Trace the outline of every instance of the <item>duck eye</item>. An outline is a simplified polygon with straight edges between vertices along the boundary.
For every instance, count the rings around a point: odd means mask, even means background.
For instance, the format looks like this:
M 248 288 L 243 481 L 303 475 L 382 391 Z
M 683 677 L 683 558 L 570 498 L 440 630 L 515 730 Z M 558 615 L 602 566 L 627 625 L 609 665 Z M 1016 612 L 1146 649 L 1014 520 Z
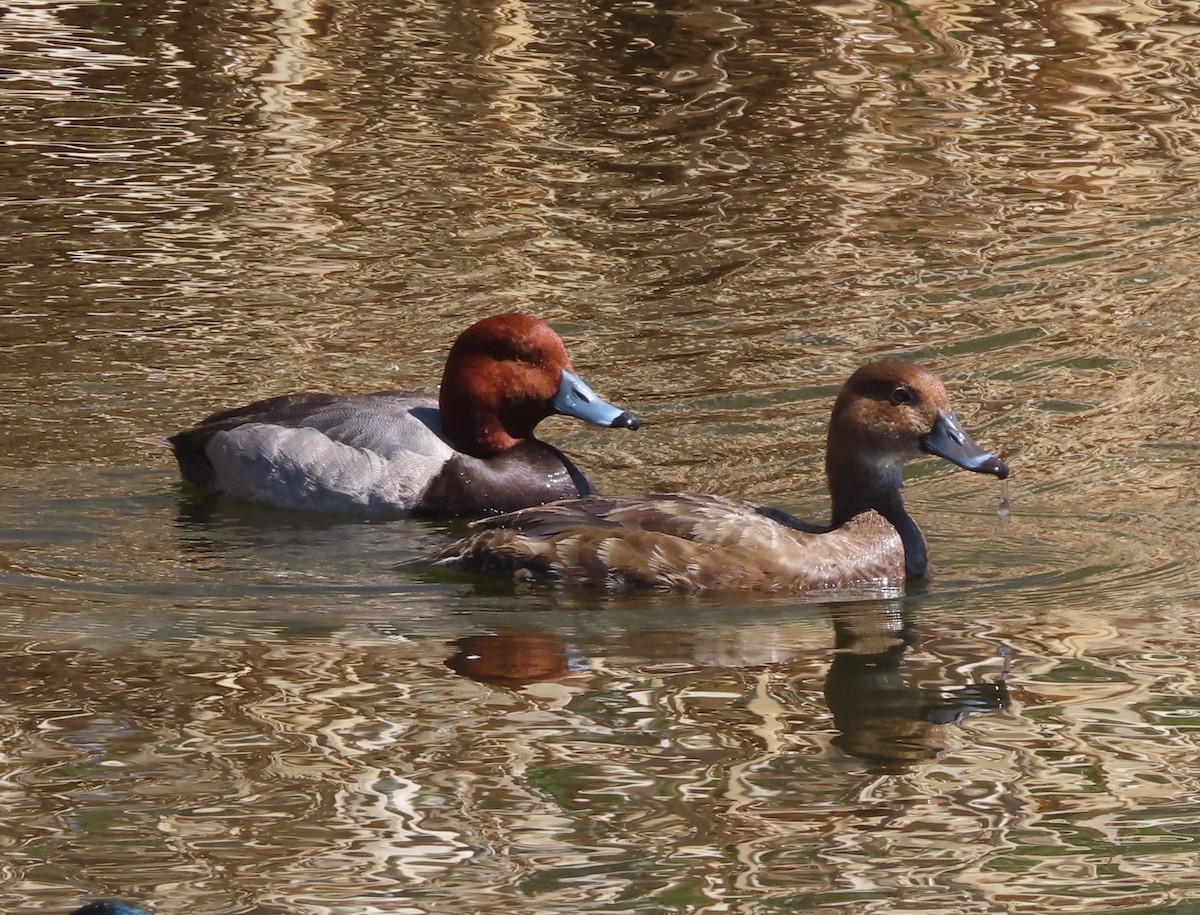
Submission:
M 898 386 L 891 392 L 891 402 L 897 405 L 908 404 L 912 403 L 915 398 L 913 392 L 907 386 Z

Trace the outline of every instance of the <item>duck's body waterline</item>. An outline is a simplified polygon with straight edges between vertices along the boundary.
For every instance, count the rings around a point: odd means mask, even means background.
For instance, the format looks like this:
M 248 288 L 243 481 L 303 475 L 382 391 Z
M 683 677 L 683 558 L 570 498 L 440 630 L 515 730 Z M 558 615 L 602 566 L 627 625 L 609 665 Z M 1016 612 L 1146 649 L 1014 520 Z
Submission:
M 830 524 L 811 524 L 776 509 L 718 497 L 676 494 L 636 499 L 572 499 L 477 522 L 475 533 L 430 557 L 428 561 L 463 569 L 598 587 L 654 587 L 678 590 L 718 590 L 823 591 L 831 588 L 896 585 L 927 574 L 928 560 L 924 537 L 901 501 L 902 462 L 923 453 L 938 455 L 965 469 L 1004 478 L 1009 474 L 1005 463 L 977 446 L 958 423 L 940 380 L 926 369 L 905 363 L 881 362 L 864 366 L 848 380 L 832 408 L 825 467 L 833 502 Z
M 292 509 L 376 514 L 397 513 L 480 516 L 591 493 L 587 478 L 563 453 L 533 436 L 537 423 L 554 413 L 572 416 L 594 425 L 637 429 L 634 416 L 600 399 L 574 371 L 561 340 L 543 321 L 512 313 L 478 321 L 457 338 L 448 356 L 439 397 L 392 390 L 362 395 L 303 393 L 271 398 L 215 414 L 169 439 L 185 479 L 210 493 Z

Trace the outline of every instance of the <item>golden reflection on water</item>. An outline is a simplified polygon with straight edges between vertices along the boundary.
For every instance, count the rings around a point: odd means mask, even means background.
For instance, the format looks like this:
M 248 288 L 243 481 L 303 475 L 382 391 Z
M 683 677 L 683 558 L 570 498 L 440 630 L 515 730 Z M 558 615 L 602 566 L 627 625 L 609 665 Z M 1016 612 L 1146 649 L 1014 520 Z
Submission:
M 205 898 L 226 893 L 229 879 L 255 898 L 294 898 L 322 912 L 396 893 L 431 904 L 468 886 L 527 887 L 545 910 L 571 904 L 569 886 L 585 880 L 588 900 L 623 892 L 635 869 L 652 889 L 701 879 L 712 901 L 773 890 L 799 903 L 827 893 L 849 905 L 900 889 L 904 866 L 940 874 L 952 892 L 1013 891 L 1008 858 L 1025 859 L 1027 885 L 1047 904 L 1073 897 L 1079 873 L 1112 859 L 1101 845 L 1135 842 L 1146 810 L 1176 807 L 1196 786 L 1169 761 L 1191 744 L 1182 733 L 1141 712 L 1157 695 L 1188 694 L 1197 684 L 1174 657 L 1143 655 L 1152 679 L 1134 683 L 1139 651 L 1115 631 L 1045 630 L 1037 642 L 1001 635 L 1017 652 L 1018 715 L 988 715 L 1005 704 L 995 635 L 960 618 L 907 636 L 901 618 L 866 607 L 835 612 L 841 649 L 831 668 L 822 620 L 736 629 L 706 628 L 692 644 L 687 633 L 649 630 L 597 643 L 575 636 L 579 661 L 567 677 L 553 664 L 551 683 L 521 691 L 477 685 L 441 666 L 455 648 L 438 639 L 351 632 L 316 638 L 228 627 L 228 617 L 181 647 L 151 642 L 123 647 L 120 658 L 81 649 L 40 650 L 11 643 L 5 691 L 25 712 L 5 722 L 15 816 L 53 823 L 84 803 L 107 839 L 103 854 L 87 842 L 76 849 L 51 833 L 40 842 L 57 870 L 137 867 L 139 878 L 189 908 L 220 910 Z M 1161 837 L 1129 861 L 1135 873 L 1179 865 L 1191 853 L 1186 838 Z M 838 661 L 858 648 L 888 652 L 907 641 L 911 655 L 895 669 L 881 658 L 853 673 Z M 860 768 L 847 753 L 868 758 L 892 743 L 885 766 Z M 835 891 L 814 862 L 855 880 Z M 550 634 L 524 631 L 517 642 L 549 648 Z M 737 864 L 711 852 L 735 847 Z M 974 836 L 974 852 L 960 849 L 963 834 Z M 120 708 L 119 720 L 88 710 Z M 809 877 L 796 874 L 802 849 Z M 855 691 L 846 677 L 867 677 Z M 174 885 L 183 866 L 188 886 Z
M 1200 33 L 1186 8 L 1139 0 L 1045 3 L 618 4 L 218 2 L 193 6 L 26 2 L 0 16 L 1 106 L 10 161 L 0 191 L 10 221 L 0 322 L 0 513 L 7 519 L 0 556 L 0 909 L 15 914 L 67 910 L 78 897 L 129 894 L 171 912 L 727 911 L 1147 911 L 1196 896 L 1197 503 L 1200 417 L 1196 272 Z M 187 501 L 162 455 L 137 444 L 229 403 L 297 388 L 429 387 L 456 330 L 483 314 L 514 307 L 552 318 L 589 382 L 647 419 L 639 435 L 619 438 L 554 420 L 544 431 L 609 492 L 681 488 L 741 495 L 820 516 L 823 425 L 837 384 L 859 363 L 882 353 L 929 360 L 946 378 L 965 424 L 1012 463 L 1009 518 L 996 518 L 993 486 L 924 462 L 912 467 L 906 497 L 929 537 L 936 578 L 903 599 L 825 606 L 517 590 L 396 570 L 449 535 L 439 523 L 348 524 Z

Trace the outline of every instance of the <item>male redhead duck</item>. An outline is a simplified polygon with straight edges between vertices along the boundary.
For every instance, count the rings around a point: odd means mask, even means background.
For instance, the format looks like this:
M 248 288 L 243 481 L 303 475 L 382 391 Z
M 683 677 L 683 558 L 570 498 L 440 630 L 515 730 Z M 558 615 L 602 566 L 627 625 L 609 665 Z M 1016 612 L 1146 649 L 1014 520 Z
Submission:
M 636 417 L 600 399 L 573 369 L 561 338 L 544 322 L 522 314 L 503 314 L 479 321 L 461 333 L 449 351 L 438 398 L 396 391 L 357 395 L 301 393 L 270 398 L 214 414 L 168 439 L 184 479 L 211 493 L 288 508 L 339 512 L 474 516 L 511 511 L 556 500 L 589 495 L 593 490 L 585 477 L 563 453 L 533 436 L 536 425 L 551 414 L 565 414 L 598 426 L 638 429 Z
M 1007 464 L 977 446 L 957 420 L 942 382 L 927 368 L 902 362 L 880 361 L 863 366 L 845 383 L 834 405 L 827 439 L 826 472 L 832 500 L 832 518 L 828 525 L 805 523 L 782 511 L 711 495 L 670 494 L 638 499 L 583 498 L 559 502 L 477 522 L 475 532 L 426 560 L 465 570 L 607 588 L 652 587 L 686 591 L 723 590 L 806 591 L 904 581 L 925 576 L 928 567 L 926 545 L 917 524 L 907 512 L 900 496 L 904 460 L 928 452 L 971 471 L 1007 478 Z

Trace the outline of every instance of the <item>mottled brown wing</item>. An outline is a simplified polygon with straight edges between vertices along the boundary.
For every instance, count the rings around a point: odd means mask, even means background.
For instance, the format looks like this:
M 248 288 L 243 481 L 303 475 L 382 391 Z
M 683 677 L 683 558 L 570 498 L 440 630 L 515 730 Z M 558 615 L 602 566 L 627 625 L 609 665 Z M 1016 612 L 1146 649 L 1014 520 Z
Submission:
M 806 591 L 903 583 L 903 547 L 892 525 L 871 512 L 830 533 L 816 534 L 792 530 L 757 514 L 750 505 L 714 497 L 671 496 L 640 500 L 576 499 L 524 511 L 479 523 L 474 534 L 431 557 L 431 561 L 467 570 L 530 579 L 545 579 L 600 588 L 655 587 L 676 590 L 717 590 Z
M 750 545 L 757 549 L 772 549 L 789 541 L 794 531 L 761 514 L 753 504 L 712 495 L 688 494 L 653 494 L 644 498 L 628 499 L 593 497 L 561 501 L 481 520 L 471 525 L 475 529 L 509 529 L 522 531 L 536 537 L 550 538 L 570 529 L 587 526 L 608 530 L 619 529 L 632 532 L 658 532 L 698 543 L 720 546 Z
M 593 525 L 607 527 L 616 527 L 618 523 L 607 520 L 607 514 L 618 505 L 633 500 L 620 500 L 594 496 L 553 502 L 513 512 L 495 515 L 472 522 L 470 526 L 475 531 L 504 529 L 527 532 L 534 536 L 551 537 L 566 529 L 583 525 Z

